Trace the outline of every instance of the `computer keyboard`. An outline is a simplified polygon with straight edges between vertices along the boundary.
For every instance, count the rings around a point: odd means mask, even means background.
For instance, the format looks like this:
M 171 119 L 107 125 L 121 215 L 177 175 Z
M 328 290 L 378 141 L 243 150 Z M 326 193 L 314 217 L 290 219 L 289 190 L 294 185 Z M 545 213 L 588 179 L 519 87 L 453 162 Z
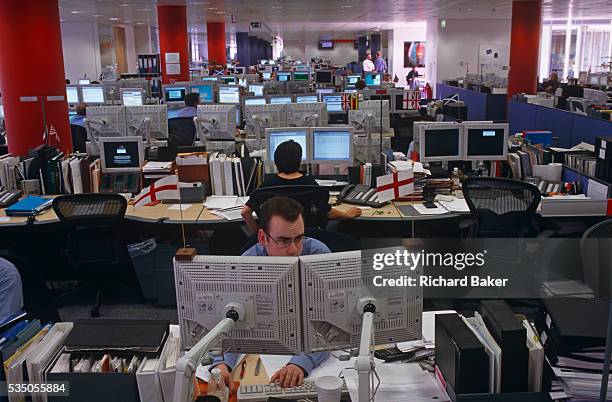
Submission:
M 240 386 L 237 397 L 238 401 L 264 402 L 268 401 L 268 397 L 274 397 L 288 399 L 316 398 L 316 392 L 315 381 L 306 379 L 302 386 L 290 388 L 282 388 L 275 384 L 243 385 Z M 344 384 L 342 391 L 342 394 L 348 394 L 348 390 Z

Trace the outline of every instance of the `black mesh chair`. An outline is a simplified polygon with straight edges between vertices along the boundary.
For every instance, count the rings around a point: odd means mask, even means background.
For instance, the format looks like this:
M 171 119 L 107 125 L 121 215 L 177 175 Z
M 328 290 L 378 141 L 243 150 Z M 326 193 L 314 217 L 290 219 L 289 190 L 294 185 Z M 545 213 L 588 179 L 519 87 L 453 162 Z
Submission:
M 196 135 L 196 127 L 192 117 L 176 117 L 168 119 L 168 147 L 175 148 L 181 146 L 191 146 L 194 144 Z
M 87 131 L 85 127 L 78 125 L 74 124 L 70 124 L 71 135 L 73 146 L 73 150 L 80 152 L 85 153 L 86 151 Z
M 464 237 L 536 237 L 541 231 L 543 226 L 535 212 L 541 200 L 541 194 L 537 187 L 531 184 L 510 179 L 483 177 L 470 177 L 464 181 L 462 191 L 467 204 L 474 219 L 467 223 L 463 222 L 461 227 Z
M 91 317 L 98 317 L 101 302 L 102 292 L 110 286 L 111 273 L 115 270 L 119 263 L 122 249 L 120 239 L 120 226 L 123 221 L 127 207 L 127 201 L 123 196 L 116 194 L 91 194 L 61 195 L 53 200 L 52 208 L 67 231 L 67 240 L 65 254 L 70 264 L 78 270 L 78 278 L 93 281 L 93 287 L 96 292 L 96 301 L 91 311 Z

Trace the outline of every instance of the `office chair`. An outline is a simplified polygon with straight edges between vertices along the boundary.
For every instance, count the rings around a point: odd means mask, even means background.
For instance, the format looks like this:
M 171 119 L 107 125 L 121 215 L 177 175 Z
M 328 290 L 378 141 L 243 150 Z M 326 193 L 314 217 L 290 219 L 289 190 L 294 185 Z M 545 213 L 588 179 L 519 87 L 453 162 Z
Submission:
M 612 280 L 612 276 L 609 268 L 612 263 L 612 219 L 608 219 L 597 224 L 586 230 L 580 241 L 580 246 L 582 261 L 584 282 L 601 298 L 607 298 L 611 295 Z
M 509 179 L 485 177 L 470 177 L 464 181 L 462 191 L 473 218 L 472 220 L 461 222 L 460 227 L 463 237 L 547 237 L 551 235 L 550 231 L 543 232 L 542 224 L 535 212 L 541 200 L 541 194 L 537 187 L 528 183 Z
M 74 151 L 85 153 L 86 151 L 87 131 L 85 127 L 78 125 L 74 124 L 70 124 L 71 135 L 73 147 Z
M 168 119 L 168 147 L 175 148 L 181 146 L 193 146 L 196 135 L 196 128 L 192 117 L 177 117 Z
M 118 267 L 121 253 L 120 229 L 127 207 L 127 200 L 119 194 L 105 194 L 91 193 L 59 196 L 53 200 L 52 206 L 61 223 L 67 230 L 66 248 L 64 252 L 70 264 L 79 271 L 79 279 L 93 280 L 93 287 L 96 292 L 96 300 L 91 312 L 91 317 L 98 317 L 103 291 L 110 288 L 111 271 Z M 82 291 L 87 289 L 77 289 Z

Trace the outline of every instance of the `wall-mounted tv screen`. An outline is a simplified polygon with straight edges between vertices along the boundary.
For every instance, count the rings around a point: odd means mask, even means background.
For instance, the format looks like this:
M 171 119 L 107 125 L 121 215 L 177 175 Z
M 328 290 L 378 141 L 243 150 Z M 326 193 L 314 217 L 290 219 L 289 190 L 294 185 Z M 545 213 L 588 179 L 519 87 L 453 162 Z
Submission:
M 319 49 L 322 50 L 330 50 L 334 48 L 334 42 L 331 40 L 321 40 L 323 41 L 319 41 Z

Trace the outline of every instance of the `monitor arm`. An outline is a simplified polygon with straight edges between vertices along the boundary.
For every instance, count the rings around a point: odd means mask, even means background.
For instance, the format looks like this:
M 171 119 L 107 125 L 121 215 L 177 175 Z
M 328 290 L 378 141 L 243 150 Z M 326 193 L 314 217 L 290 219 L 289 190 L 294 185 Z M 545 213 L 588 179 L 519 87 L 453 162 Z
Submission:
M 375 365 L 372 353 L 374 337 L 374 314 L 376 311 L 376 299 L 369 297 L 359 299 L 357 307 L 359 312 L 362 317 L 362 323 L 359 353 L 355 364 L 355 368 L 358 374 L 358 393 L 360 401 L 370 402 L 371 398 L 371 394 L 370 383 Z
M 99 139 L 101 133 L 100 128 L 105 127 L 108 123 L 104 120 L 95 120 L 86 118 L 82 121 L 86 129 L 88 138 L 91 143 L 96 150 L 100 149 L 99 148 Z
M 151 137 L 151 119 L 148 117 L 146 117 L 141 120 L 141 123 L 137 126 L 130 126 L 130 128 L 134 130 L 135 134 L 135 135 L 139 135 L 142 136 L 143 140 L 146 142 L 147 146 L 150 145 Z
M 259 115 L 253 115 L 252 119 L 253 123 L 253 126 L 255 130 L 257 139 L 260 141 L 264 138 L 265 138 L 265 135 L 262 135 L 262 131 L 266 128 L 268 127 L 269 121 L 267 118 L 258 116 Z
M 231 302 L 226 305 L 224 309 L 226 318 L 223 319 L 214 327 L 182 357 L 176 362 L 176 373 L 173 402 L 189 402 L 193 400 L 193 377 L 202 358 L 212 346 L 221 340 L 227 333 L 233 329 L 236 323 L 245 319 L 246 315 L 246 308 L 240 303 Z
M 304 118 L 304 122 L 306 127 L 318 127 L 320 123 L 320 117 L 318 113 L 314 113 L 312 114 L 306 115 Z

